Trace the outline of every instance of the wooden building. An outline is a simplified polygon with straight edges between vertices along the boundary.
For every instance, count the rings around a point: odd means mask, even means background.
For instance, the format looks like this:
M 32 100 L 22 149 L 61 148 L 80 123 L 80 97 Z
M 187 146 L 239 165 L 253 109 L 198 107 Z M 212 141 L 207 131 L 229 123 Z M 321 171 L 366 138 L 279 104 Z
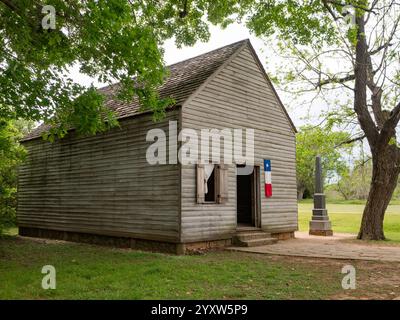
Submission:
M 177 104 L 169 109 L 164 120 L 154 123 L 150 112 L 141 112 L 137 103 L 122 103 L 114 98 L 116 85 L 98 89 L 107 96 L 107 105 L 119 115 L 120 127 L 92 136 L 78 137 L 72 129 L 65 138 L 52 143 L 43 140 L 40 135 L 48 128 L 40 126 L 22 140 L 28 151 L 28 160 L 20 167 L 19 174 L 17 215 L 20 235 L 56 238 L 75 241 L 108 242 L 117 245 L 181 253 L 191 249 L 231 244 L 233 238 L 239 245 L 257 245 L 271 243 L 271 239 L 291 237 L 298 227 L 297 214 L 295 157 L 295 128 L 248 40 L 244 40 L 170 66 L 170 76 L 159 89 L 161 97 L 172 96 Z M 177 123 L 177 131 L 187 128 L 199 131 L 205 128 L 254 129 L 254 171 L 249 175 L 237 175 L 238 163 L 216 163 L 210 176 L 208 164 L 183 164 L 178 161 L 169 161 L 165 164 L 149 164 L 146 153 L 151 143 L 145 139 L 150 129 L 163 129 L 167 140 L 172 138 L 170 122 Z M 265 197 L 264 164 L 265 158 L 271 162 L 273 193 L 271 197 Z M 167 147 L 167 153 L 174 152 Z

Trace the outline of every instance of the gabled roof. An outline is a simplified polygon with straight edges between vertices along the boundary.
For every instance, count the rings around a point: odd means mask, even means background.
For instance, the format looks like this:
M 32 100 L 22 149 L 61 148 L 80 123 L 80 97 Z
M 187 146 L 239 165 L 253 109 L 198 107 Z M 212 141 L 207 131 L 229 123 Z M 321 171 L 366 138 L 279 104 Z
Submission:
M 174 64 L 167 67 L 169 70 L 169 76 L 162 85 L 158 88 L 160 98 L 172 97 L 175 101 L 175 105 L 182 105 L 206 80 L 236 52 L 247 44 L 254 51 L 248 39 L 246 39 L 217 49 L 195 57 Z M 116 113 L 118 119 L 134 116 L 143 113 L 136 99 L 129 103 L 120 101 L 115 96 L 118 90 L 119 84 L 115 84 L 97 89 L 106 96 L 105 105 Z M 36 128 L 21 140 L 26 141 L 40 137 L 43 133 L 49 129 L 48 125 L 42 124 Z M 277 96 L 279 102 L 282 106 L 294 130 L 296 130 L 285 109 Z M 261 70 L 265 73 L 264 69 Z
M 172 97 L 175 101 L 176 105 L 181 105 L 189 96 L 235 52 L 247 41 L 243 40 L 186 60 L 166 67 L 169 69 L 169 76 L 162 85 L 158 88 L 160 98 Z M 118 118 L 128 117 L 140 113 L 140 107 L 137 101 L 130 103 L 124 103 L 113 98 L 118 88 L 118 84 L 99 89 L 100 92 L 106 95 L 106 105 L 110 107 L 117 114 Z

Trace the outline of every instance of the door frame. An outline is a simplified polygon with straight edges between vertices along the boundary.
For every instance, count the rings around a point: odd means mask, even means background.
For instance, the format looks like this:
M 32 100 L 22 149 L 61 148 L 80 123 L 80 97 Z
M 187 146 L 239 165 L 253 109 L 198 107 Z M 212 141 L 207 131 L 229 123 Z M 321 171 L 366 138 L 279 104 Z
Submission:
M 251 175 L 251 227 L 261 228 L 261 207 L 260 184 L 260 166 L 253 166 L 253 171 Z M 238 210 L 236 203 L 236 217 L 237 219 Z M 238 165 L 235 167 L 237 168 L 240 166 Z M 235 202 L 237 203 L 237 198 Z M 238 225 L 238 222 L 235 223 Z M 237 184 L 237 177 L 236 182 Z
M 261 207 L 260 186 L 260 166 L 255 166 L 254 165 L 252 177 L 253 175 L 252 182 L 252 193 L 251 191 L 252 199 L 252 222 L 253 226 L 257 228 L 261 228 Z

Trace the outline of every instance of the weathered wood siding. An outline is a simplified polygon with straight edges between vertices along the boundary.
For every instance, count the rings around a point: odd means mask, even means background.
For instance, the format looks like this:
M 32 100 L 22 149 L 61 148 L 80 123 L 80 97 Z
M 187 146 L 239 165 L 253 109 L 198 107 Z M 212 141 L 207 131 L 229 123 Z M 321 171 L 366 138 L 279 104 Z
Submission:
M 297 230 L 297 211 L 295 157 L 295 134 L 290 123 L 252 54 L 249 48 L 245 47 L 228 61 L 182 108 L 182 127 L 196 129 L 209 128 L 253 128 L 255 132 L 255 164 L 261 167 L 260 181 L 261 207 L 261 220 L 262 228 L 271 232 L 284 232 Z M 236 230 L 236 186 L 235 165 L 231 166 L 229 170 L 229 200 L 224 204 L 196 204 L 196 178 L 194 165 L 182 166 L 182 197 L 181 201 L 182 241 L 198 241 L 228 236 Z M 271 159 L 272 169 L 273 198 L 264 198 L 264 182 L 263 159 Z
M 153 123 L 150 115 L 144 115 L 119 121 L 120 127 L 105 133 L 83 138 L 77 138 L 72 134 L 68 137 L 54 143 L 45 142 L 41 138 L 24 143 L 29 153 L 28 161 L 19 169 L 18 208 L 18 220 L 20 226 L 118 236 L 127 236 L 135 238 L 175 242 L 179 241 L 179 178 L 180 174 L 178 165 L 149 165 L 146 160 L 146 149 L 152 142 L 146 142 L 147 131 L 153 128 L 162 128 L 168 136 L 168 121 L 179 119 L 179 110 L 167 112 L 167 118 L 160 123 Z

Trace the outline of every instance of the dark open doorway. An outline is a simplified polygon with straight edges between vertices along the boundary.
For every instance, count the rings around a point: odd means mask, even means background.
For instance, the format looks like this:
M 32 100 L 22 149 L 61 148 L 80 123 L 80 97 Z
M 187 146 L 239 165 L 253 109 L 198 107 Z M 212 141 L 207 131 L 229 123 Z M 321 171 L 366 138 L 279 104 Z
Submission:
M 257 166 L 252 173 L 247 175 L 237 175 L 237 222 L 238 226 L 246 226 L 259 227 L 258 209 L 259 189 L 258 185 L 259 183 Z

